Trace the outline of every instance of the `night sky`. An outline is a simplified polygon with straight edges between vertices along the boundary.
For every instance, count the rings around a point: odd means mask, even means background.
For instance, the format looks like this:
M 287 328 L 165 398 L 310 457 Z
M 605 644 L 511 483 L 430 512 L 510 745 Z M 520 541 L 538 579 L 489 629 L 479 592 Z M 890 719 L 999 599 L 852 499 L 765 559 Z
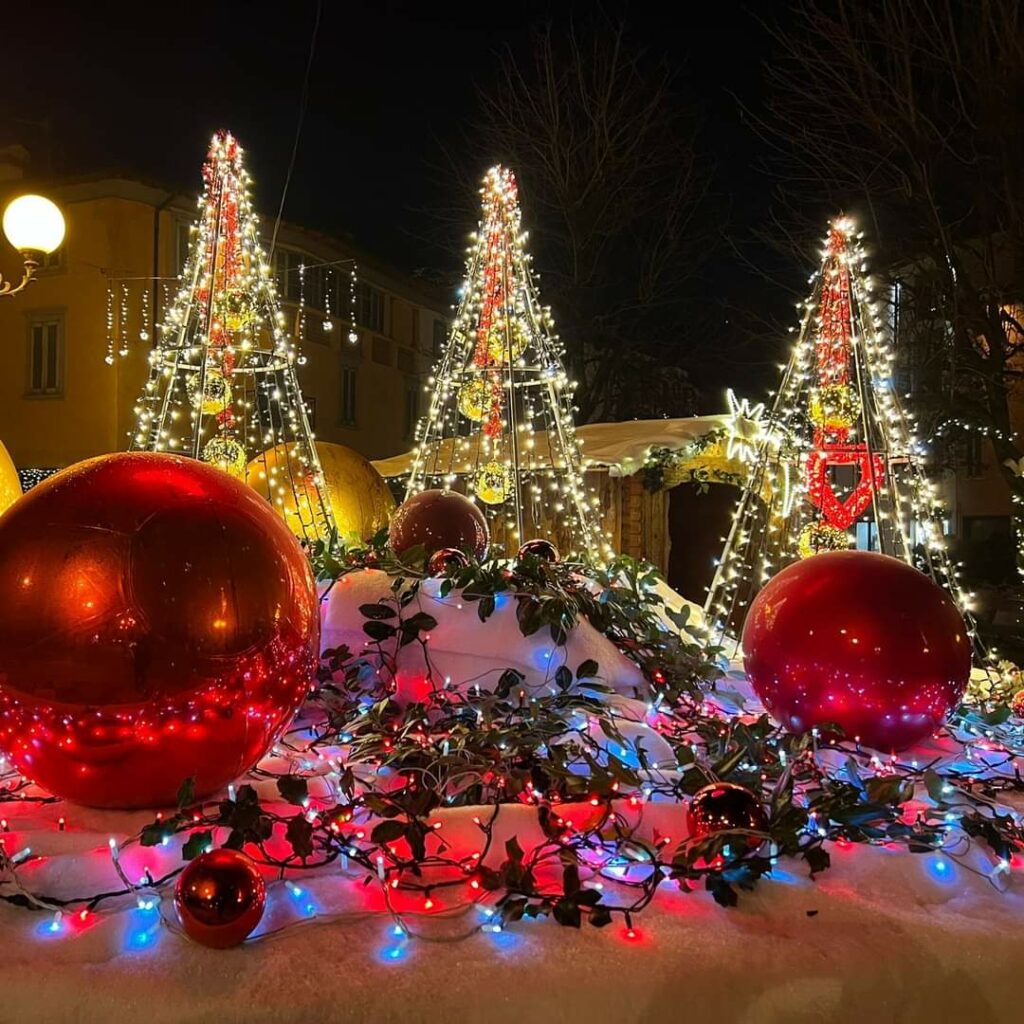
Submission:
M 247 150 L 261 210 L 276 213 L 291 152 L 316 9 L 314 0 L 285 3 L 70 4 L 36 3 L 5 12 L 5 95 L 0 117 L 0 139 L 19 138 L 33 150 L 36 172 L 71 175 L 101 170 L 127 172 L 196 193 L 200 187 L 199 170 L 209 135 L 219 127 L 231 127 Z M 483 4 L 349 3 L 324 0 L 302 133 L 285 209 L 286 219 L 353 238 L 407 271 L 423 267 L 449 274 L 459 269 L 431 211 L 451 203 L 454 183 L 443 169 L 451 157 L 483 173 L 494 155 L 476 151 L 465 133 L 476 108 L 476 91 L 492 82 L 496 52 L 507 46 L 524 59 L 529 54 L 530 26 L 550 19 L 563 27 L 571 17 L 585 24 L 593 5 L 566 3 Z M 761 145 L 742 120 L 740 102 L 758 109 L 762 59 L 769 41 L 755 14 L 737 0 L 717 0 L 680 33 L 678 21 L 649 4 L 606 5 L 607 14 L 625 17 L 634 44 L 678 67 L 678 100 L 700 112 L 700 146 L 714 170 L 712 206 L 724 240 L 700 273 L 725 337 L 736 310 L 755 305 L 767 316 L 784 314 L 793 297 L 769 288 L 736 257 L 733 246 L 749 244 L 750 233 L 767 215 L 773 182 L 759 167 Z M 737 340 L 731 359 L 711 369 L 691 368 L 709 394 L 728 382 L 770 383 L 778 345 L 765 352 Z M 793 288 L 801 287 L 807 268 L 794 268 Z M 529 223 L 529 182 L 523 182 L 525 222 Z

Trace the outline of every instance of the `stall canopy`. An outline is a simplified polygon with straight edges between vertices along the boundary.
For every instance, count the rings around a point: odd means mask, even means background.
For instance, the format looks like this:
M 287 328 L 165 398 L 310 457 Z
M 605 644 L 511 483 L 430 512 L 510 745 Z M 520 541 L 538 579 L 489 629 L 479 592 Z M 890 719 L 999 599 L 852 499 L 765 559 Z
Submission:
M 584 459 L 590 468 L 607 468 L 612 475 L 627 476 L 639 471 L 651 449 L 660 448 L 678 451 L 713 433 L 724 430 L 739 435 L 751 443 L 756 441 L 760 427 L 755 421 L 723 414 L 719 415 L 673 419 L 636 420 L 622 422 L 587 424 L 577 427 L 576 434 L 583 450 Z M 445 438 L 436 454 L 439 464 L 458 467 L 461 459 L 468 473 L 481 461 L 478 449 L 482 434 L 471 437 Z M 407 453 L 372 463 L 384 477 L 398 477 L 409 473 L 414 453 Z M 534 446 L 527 455 L 533 469 L 552 465 L 551 449 L 544 431 L 533 434 Z M 428 465 L 435 459 L 435 452 L 427 451 L 424 456 Z M 451 459 L 453 448 L 457 458 Z

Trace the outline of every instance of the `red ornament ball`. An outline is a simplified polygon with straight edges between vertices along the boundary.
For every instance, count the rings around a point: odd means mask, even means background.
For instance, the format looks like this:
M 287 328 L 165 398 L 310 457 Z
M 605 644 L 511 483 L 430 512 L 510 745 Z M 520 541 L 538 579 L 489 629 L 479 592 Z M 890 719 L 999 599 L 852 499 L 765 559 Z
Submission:
M 451 575 L 470 565 L 470 558 L 461 550 L 454 548 L 442 548 L 431 555 L 427 561 L 426 570 L 429 576 L 444 576 Z
M 242 852 L 222 848 L 205 853 L 191 861 L 178 878 L 174 900 L 179 919 L 187 935 L 195 941 L 210 948 L 223 949 L 240 944 L 258 925 L 264 912 L 266 891 L 262 876 L 253 861 Z
M 768 822 L 764 809 L 754 793 L 742 786 L 726 782 L 718 782 L 703 787 L 693 796 L 687 809 L 687 828 L 690 839 L 702 839 L 722 831 L 744 830 L 767 832 Z M 760 846 L 764 839 L 754 836 L 748 836 L 745 843 L 752 851 Z
M 520 547 L 517 555 L 518 559 L 530 557 L 553 563 L 558 561 L 560 556 L 557 548 L 552 542 L 545 539 L 535 539 L 526 542 Z
M 420 492 L 405 500 L 393 514 L 389 529 L 389 540 L 393 551 L 399 555 L 421 544 L 429 555 L 444 549 L 453 548 L 482 560 L 487 552 L 489 541 L 489 530 L 483 514 L 473 501 L 457 492 L 434 489 Z
M 860 550 L 821 553 L 786 567 L 763 588 L 751 604 L 742 635 L 746 671 L 753 688 L 772 716 L 794 733 L 835 724 L 850 738 L 882 751 L 901 750 L 930 735 L 961 700 L 971 671 L 971 648 L 961 614 L 947 592 L 920 571 L 895 558 Z
M 99 807 L 128 808 L 173 805 L 180 783 L 193 776 L 197 796 L 208 795 L 251 768 L 275 741 L 306 695 L 319 657 L 319 615 L 314 582 L 307 558 L 281 518 L 260 495 L 220 469 L 169 454 L 121 453 L 88 460 L 55 475 L 26 494 L 0 520 L 0 746 L 20 772 L 60 797 Z

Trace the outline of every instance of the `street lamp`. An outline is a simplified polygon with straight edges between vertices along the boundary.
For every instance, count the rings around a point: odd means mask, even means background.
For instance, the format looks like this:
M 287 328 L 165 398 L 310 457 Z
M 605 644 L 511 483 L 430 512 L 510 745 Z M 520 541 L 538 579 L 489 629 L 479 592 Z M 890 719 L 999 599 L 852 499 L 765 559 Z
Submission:
M 62 243 L 65 232 L 64 218 L 59 208 L 51 200 L 39 195 L 28 194 L 16 198 L 9 203 L 4 212 L 2 221 L 3 231 L 11 245 L 21 253 L 24 265 L 24 272 L 20 283 L 16 285 L 0 280 L 0 296 L 15 294 L 25 288 L 39 267 L 42 257 L 55 251 Z

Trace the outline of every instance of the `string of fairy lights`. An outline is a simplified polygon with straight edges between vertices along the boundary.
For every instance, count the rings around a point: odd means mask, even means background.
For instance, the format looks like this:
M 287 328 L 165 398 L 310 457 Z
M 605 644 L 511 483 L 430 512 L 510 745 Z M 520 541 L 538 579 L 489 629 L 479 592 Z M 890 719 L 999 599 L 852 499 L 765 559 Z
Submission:
M 278 507 L 296 517 L 307 539 L 328 538 L 333 530 L 332 513 L 323 493 L 324 480 L 295 368 L 304 361 L 286 326 L 269 264 L 259 243 L 258 222 L 250 196 L 251 180 L 243 165 L 241 148 L 230 133 L 220 132 L 213 138 L 204 170 L 204 184 L 178 289 L 157 332 L 156 344 L 149 353 L 150 374 L 135 408 L 136 424 L 131 440 L 131 449 L 180 453 L 213 464 L 241 478 L 261 477 Z M 127 352 L 126 299 L 122 298 L 119 350 Z M 114 337 L 108 300 L 108 338 Z
M 750 474 L 735 508 L 733 520 L 705 602 L 705 613 L 716 641 L 737 628 L 745 608 L 759 588 L 788 562 L 823 549 L 848 548 L 853 538 L 848 528 L 855 520 L 865 523 L 879 550 L 922 568 L 951 592 L 964 614 L 978 654 L 992 660 L 996 652 L 983 650 L 971 614 L 972 595 L 963 589 L 944 540 L 942 501 L 926 472 L 916 421 L 899 400 L 893 377 L 894 355 L 867 272 L 862 236 L 845 216 L 833 222 L 809 296 L 799 307 L 802 322 L 764 427 Z M 825 323 L 836 295 L 842 293 L 845 327 L 838 342 L 830 324 Z M 843 499 L 835 497 L 836 467 L 861 475 Z M 841 521 L 851 520 L 844 529 L 828 523 L 829 510 Z M 844 348 L 841 374 L 833 369 L 840 344 Z M 836 463 L 828 461 L 838 451 Z
M 479 230 L 472 236 L 461 300 L 440 361 L 424 388 L 431 394 L 427 412 L 417 426 L 407 496 L 431 487 L 453 488 L 459 479 L 482 506 L 490 522 L 494 542 L 514 551 L 523 540 L 544 536 L 554 540 L 572 554 L 606 559 L 612 552 L 600 524 L 600 501 L 584 484 L 585 465 L 574 425 L 573 384 L 564 367 L 564 347 L 555 332 L 551 309 L 540 304 L 537 283 L 526 248 L 527 235 L 522 229 L 516 181 L 512 171 L 497 166 L 488 170 L 481 190 L 483 209 Z

